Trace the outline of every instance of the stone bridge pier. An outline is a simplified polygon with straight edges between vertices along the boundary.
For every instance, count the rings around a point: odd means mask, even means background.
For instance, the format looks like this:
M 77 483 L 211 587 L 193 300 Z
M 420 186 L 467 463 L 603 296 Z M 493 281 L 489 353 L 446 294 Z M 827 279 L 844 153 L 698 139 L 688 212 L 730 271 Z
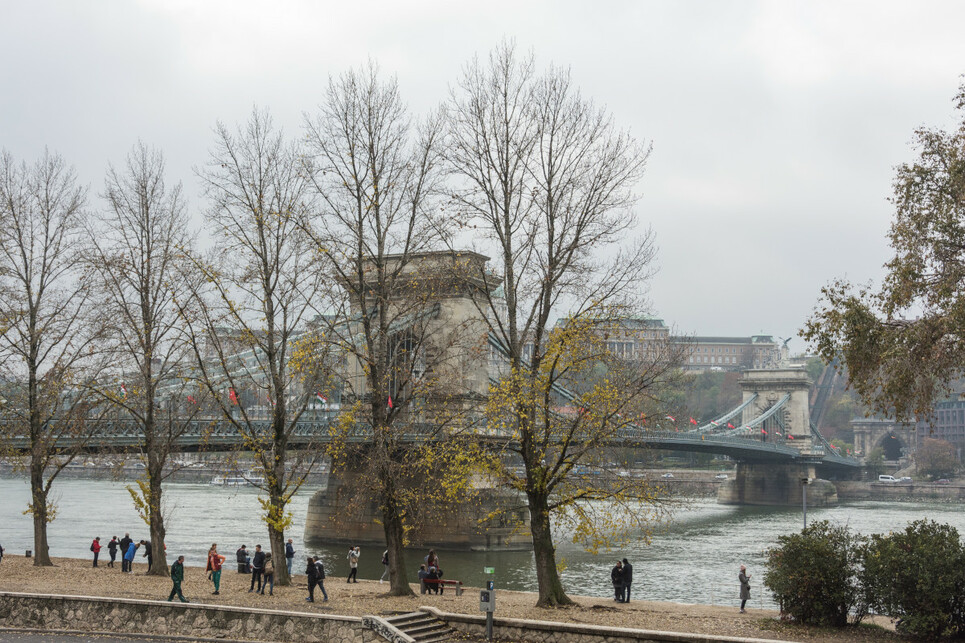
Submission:
M 500 489 L 486 485 L 483 480 L 476 480 L 469 499 L 465 502 L 430 515 L 414 518 L 418 524 L 409 535 L 410 546 L 429 547 L 445 550 L 500 551 L 527 550 L 533 548 L 528 528 L 528 513 L 518 497 Z M 349 465 L 330 475 L 326 487 L 316 492 L 309 501 L 304 532 L 304 541 L 382 546 L 386 542 L 379 509 L 375 502 L 360 500 L 358 489 L 367 486 L 359 482 L 360 476 L 369 475 L 362 467 Z M 501 506 L 507 513 L 496 513 Z
M 787 396 L 782 408 L 760 425 L 762 441 L 780 441 L 800 452 L 800 456 L 790 461 L 781 462 L 749 461 L 738 462 L 734 478 L 723 483 L 718 490 L 718 504 L 767 505 L 801 505 L 804 485 L 803 480 L 807 480 L 808 505 L 827 506 L 837 503 L 837 491 L 832 482 L 818 478 L 818 465 L 824 456 L 824 446 L 814 439 L 811 430 L 809 411 L 809 394 L 812 383 L 804 369 L 756 369 L 746 371 L 740 382 L 745 403 L 756 395 L 755 402 L 744 409 L 742 423 L 748 426 Z

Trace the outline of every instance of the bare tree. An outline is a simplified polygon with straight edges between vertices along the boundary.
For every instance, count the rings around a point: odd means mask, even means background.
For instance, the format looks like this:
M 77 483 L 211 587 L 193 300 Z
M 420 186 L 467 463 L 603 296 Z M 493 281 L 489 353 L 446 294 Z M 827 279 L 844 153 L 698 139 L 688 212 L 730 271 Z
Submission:
M 569 603 L 557 570 L 552 523 L 567 511 L 582 511 L 579 500 L 618 497 L 602 486 L 576 497 L 569 482 L 577 464 L 590 458 L 630 423 L 665 380 L 672 376 L 679 354 L 667 346 L 651 353 L 649 365 L 619 371 L 623 375 L 599 378 L 608 396 L 568 402 L 582 409 L 572 418 L 558 412 L 574 382 L 589 376 L 594 358 L 605 364 L 593 334 L 611 321 L 629 318 L 646 311 L 641 290 L 652 274 L 655 249 L 651 232 L 636 233 L 633 187 L 643 171 L 650 150 L 616 129 L 609 114 L 578 94 L 567 71 L 553 68 L 537 75 L 532 56 L 517 56 L 513 44 L 504 43 L 491 54 L 488 63 L 471 62 L 448 103 L 449 129 L 448 164 L 458 184 L 452 196 L 471 228 L 495 247 L 501 297 L 488 298 L 485 316 L 506 357 L 507 368 L 489 403 L 490 419 L 516 438 L 512 444 L 525 465 L 522 476 L 497 463 L 493 470 L 526 495 L 535 554 L 541 607 Z M 566 322 L 554 330 L 551 320 L 566 307 Z M 593 521 L 582 521 L 583 528 L 593 528 Z M 642 488 L 636 497 L 648 498 Z
M 304 118 L 310 152 L 308 169 L 319 198 L 319 213 L 305 223 L 340 289 L 332 291 L 325 318 L 327 339 L 346 357 L 343 404 L 353 407 L 353 422 L 346 432 L 360 424 L 371 439 L 354 446 L 343 439 L 330 445 L 334 468 L 349 463 L 363 471 L 355 477 L 357 507 L 374 500 L 379 509 L 388 551 L 391 595 L 412 594 L 407 578 L 404 548 L 408 532 L 419 525 L 420 509 L 437 506 L 434 501 L 462 486 L 452 483 L 464 471 L 447 465 L 451 458 L 468 458 L 470 450 L 452 438 L 464 424 L 465 401 L 468 391 L 461 368 L 486 332 L 452 303 L 462 285 L 456 275 L 478 258 L 470 253 L 438 252 L 447 223 L 434 217 L 435 191 L 440 177 L 439 138 L 442 130 L 437 117 L 418 127 L 413 126 L 394 79 L 382 80 L 373 64 L 330 80 L 325 100 L 317 114 Z M 441 480 L 438 471 L 452 472 L 450 480 Z M 417 431 L 422 439 L 415 443 L 408 438 Z
M 60 156 L 47 152 L 34 165 L 18 164 L 6 150 L 0 156 L 0 282 L 0 363 L 7 388 L 2 413 L 8 438 L 25 437 L 30 460 L 31 502 L 27 510 L 33 515 L 35 566 L 52 566 L 48 548 L 47 524 L 56 517 L 56 508 L 47 499 L 55 478 L 84 448 L 97 423 L 91 420 L 96 407 L 83 393 L 87 380 L 83 369 L 91 365 L 94 343 L 100 336 L 90 314 L 88 278 L 80 269 L 80 242 L 85 218 L 86 190 L 78 185 L 73 171 Z
M 272 551 L 279 562 L 285 549 L 284 531 L 292 522 L 286 507 L 325 450 L 304 444 L 297 451 L 289 445 L 304 414 L 312 409 L 316 394 L 331 387 L 324 347 L 311 324 L 313 307 L 325 285 L 315 249 L 297 223 L 308 204 L 307 183 L 302 174 L 299 149 L 274 128 L 268 112 L 255 110 L 246 124 L 234 133 L 220 123 L 216 129 L 216 141 L 207 167 L 199 172 L 210 206 L 205 216 L 215 243 L 214 252 L 206 259 L 195 257 L 194 268 L 200 276 L 189 304 L 197 307 L 198 319 L 183 318 L 198 367 L 198 380 L 209 391 L 222 416 L 222 421 L 235 429 L 265 475 L 259 485 L 268 497 L 261 500 Z M 291 583 L 285 565 L 275 565 L 279 585 Z
M 138 488 L 128 487 L 149 524 L 154 554 L 151 575 L 167 576 L 164 518 L 162 514 L 162 482 L 177 469 L 170 466 L 170 456 L 180 437 L 189 429 L 201 403 L 186 403 L 187 396 L 200 397 L 196 390 L 186 391 L 183 375 L 188 363 L 188 345 L 181 332 L 182 322 L 174 301 L 188 299 L 184 253 L 190 249 L 192 240 L 180 184 L 168 189 L 164 177 L 165 162 L 161 152 L 139 143 L 130 151 L 122 168 L 108 167 L 103 196 L 109 208 L 88 227 L 88 262 L 90 273 L 96 276 L 99 310 L 109 326 L 113 368 L 99 378 L 94 392 L 104 400 L 120 407 L 143 435 L 146 479 Z

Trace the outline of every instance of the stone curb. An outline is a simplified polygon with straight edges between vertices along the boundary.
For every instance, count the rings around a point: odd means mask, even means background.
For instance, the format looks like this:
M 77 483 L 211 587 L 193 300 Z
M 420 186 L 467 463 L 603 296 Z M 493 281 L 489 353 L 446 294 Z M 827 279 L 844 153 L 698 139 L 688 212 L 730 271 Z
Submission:
M 54 630 L 14 627 L 0 627 L 0 633 L 54 634 L 59 635 L 74 635 L 84 637 L 106 637 L 123 639 L 169 641 L 188 641 L 194 643 L 252 643 L 248 640 L 217 638 L 208 638 L 173 635 L 166 635 L 143 633 L 129 633 L 106 631 L 68 630 Z
M 35 593 L 0 591 L 0 597 L 29 598 L 63 600 L 76 600 L 114 604 L 118 603 L 132 605 L 154 605 L 172 607 L 176 607 L 187 610 L 213 610 L 246 614 L 258 613 L 272 615 L 281 615 L 302 618 L 313 618 L 358 623 L 362 623 L 362 618 L 358 617 L 324 613 L 300 612 L 285 610 L 275 610 L 260 608 L 252 608 L 224 605 L 215 605 L 203 603 L 190 603 L 170 602 L 163 600 L 134 599 L 126 598 L 98 596 L 45 594 Z
M 671 632 L 582 624 L 495 617 L 493 627 L 506 627 L 537 631 L 576 634 L 598 637 L 601 641 L 610 640 L 616 637 L 627 639 L 637 639 L 651 641 L 665 641 L 671 643 L 794 643 L 794 641 L 713 635 L 692 633 Z M 420 606 L 419 610 L 430 614 L 447 623 L 462 623 L 485 627 L 486 620 L 485 616 L 478 616 L 444 612 L 432 606 Z

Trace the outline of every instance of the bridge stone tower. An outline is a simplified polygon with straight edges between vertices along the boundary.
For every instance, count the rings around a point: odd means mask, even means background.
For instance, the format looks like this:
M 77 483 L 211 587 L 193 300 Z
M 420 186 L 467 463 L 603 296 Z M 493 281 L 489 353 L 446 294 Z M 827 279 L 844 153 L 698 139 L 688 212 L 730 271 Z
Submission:
M 801 505 L 805 478 L 808 486 L 808 503 L 813 506 L 825 506 L 837 503 L 837 491 L 831 482 L 817 478 L 817 467 L 824 455 L 824 445 L 817 444 L 811 430 L 809 408 L 809 392 L 812 383 L 804 369 L 756 369 L 745 371 L 741 381 L 744 403 L 756 395 L 756 399 L 743 410 L 742 424 L 750 425 L 787 396 L 785 403 L 762 426 L 761 437 L 763 441 L 783 441 L 784 445 L 799 450 L 801 455 L 792 462 L 767 462 L 765 458 L 738 462 L 735 478 L 719 486 L 718 503 L 725 504 L 770 505 Z

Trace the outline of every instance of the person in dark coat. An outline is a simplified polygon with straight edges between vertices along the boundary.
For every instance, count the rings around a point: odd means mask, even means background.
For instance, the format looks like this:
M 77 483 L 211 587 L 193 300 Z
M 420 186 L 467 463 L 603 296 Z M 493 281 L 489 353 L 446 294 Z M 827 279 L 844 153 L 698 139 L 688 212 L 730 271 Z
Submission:
M 316 584 L 323 594 L 323 601 L 328 601 L 327 593 L 324 586 L 324 582 L 326 575 L 323 561 L 317 557 L 314 560 L 314 565 L 316 569 Z
M 152 551 L 152 543 L 148 540 L 141 540 L 140 544 L 144 546 L 144 552 L 141 557 L 147 557 L 148 569 L 149 573 L 152 569 L 153 562 Z
M 256 591 L 261 592 L 262 588 L 262 578 L 264 570 L 266 555 L 262 550 L 261 545 L 256 545 L 255 549 L 255 553 L 251 563 L 252 568 L 251 573 L 251 583 L 249 592 Z M 257 591 L 256 588 L 256 580 L 257 582 Z
M 182 592 L 181 586 L 184 576 L 184 568 L 183 566 L 184 556 L 179 556 L 176 561 L 171 565 L 170 576 L 173 583 L 173 587 L 169 596 L 168 601 L 171 602 L 176 594 L 182 603 L 188 603 Z
M 119 541 L 119 548 L 122 558 L 122 572 L 127 572 L 131 571 L 126 556 L 131 544 L 133 542 L 128 533 L 125 533 L 125 536 Z
M 286 544 L 286 550 L 285 554 L 286 560 L 286 564 L 289 577 L 291 576 L 292 572 L 293 561 L 295 554 L 295 550 L 293 546 L 293 539 L 289 538 Z
M 633 567 L 629 562 L 627 558 L 623 558 L 622 562 L 623 598 L 623 602 L 628 603 L 630 602 L 630 598 L 632 579 Z
M 317 583 L 317 570 L 314 558 L 308 556 L 307 561 L 307 565 L 306 572 L 309 595 L 305 600 L 308 602 L 314 602 L 314 590 Z
M 248 554 L 246 549 L 246 545 L 242 545 L 236 552 L 236 559 L 238 567 L 238 573 L 245 574 L 251 572 L 248 568 Z
M 108 548 L 110 557 L 110 561 L 107 566 L 114 568 L 114 563 L 116 558 L 119 545 L 118 539 L 114 536 L 108 544 Z
M 615 598 L 615 602 L 623 602 L 623 575 L 622 562 L 618 560 L 611 572 L 611 581 L 614 588 Z
M 750 585 L 749 581 L 751 577 L 750 575 L 746 573 L 746 565 L 740 565 L 740 572 L 738 577 L 740 584 L 740 598 L 741 600 L 740 613 L 745 613 L 745 607 L 746 603 L 750 598 Z

